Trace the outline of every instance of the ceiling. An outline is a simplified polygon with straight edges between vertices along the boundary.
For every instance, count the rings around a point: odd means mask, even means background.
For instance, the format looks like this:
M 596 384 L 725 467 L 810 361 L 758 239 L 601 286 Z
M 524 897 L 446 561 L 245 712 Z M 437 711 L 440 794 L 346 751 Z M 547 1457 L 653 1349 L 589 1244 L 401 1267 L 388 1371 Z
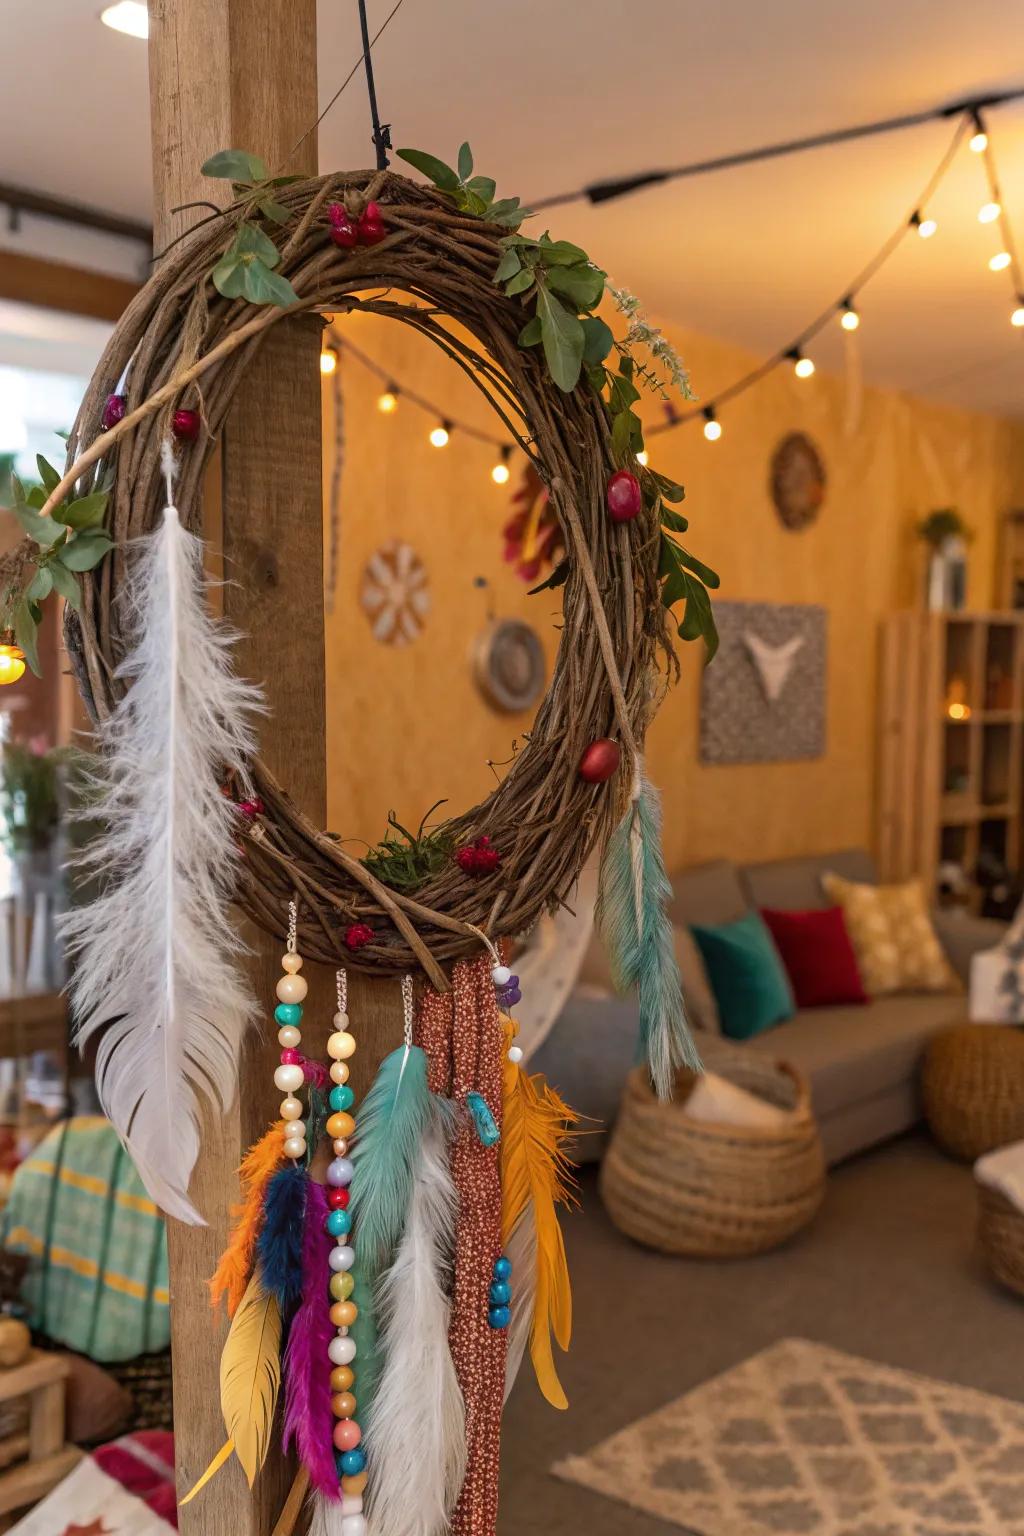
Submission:
M 472 0 L 406 0 L 376 49 L 377 91 L 396 140 L 452 158 L 462 137 L 471 140 L 479 169 L 498 178 L 499 193 L 536 197 L 652 166 L 704 158 L 1023 84 L 1013 9 L 999 0 L 861 0 L 853 7 L 808 0 L 718 0 L 713 6 L 688 0 L 580 0 L 575 4 L 520 0 L 514 8 Z M 553 232 L 580 242 L 654 312 L 763 354 L 780 348 L 843 289 L 915 203 L 950 138 L 951 124 L 938 122 L 889 136 L 658 187 L 600 208 L 572 204 L 549 215 Z M 99 0 L 50 0 L 5 14 L 5 91 L 0 94 L 0 179 L 144 218 L 150 205 L 146 47 L 98 25 Z M 860 345 L 866 379 L 985 411 L 1024 416 L 1024 331 L 1010 328 L 1011 287 L 1007 274 L 987 271 L 999 236 L 975 218 L 985 195 L 981 161 L 964 146 L 931 209 L 941 228 L 930 242 L 910 237 L 861 297 Z M 370 160 L 365 92 L 358 75 L 323 123 L 321 168 L 361 166 Z M 1006 203 L 1024 246 L 1024 105 L 1023 101 L 992 112 L 990 126 Z M 325 103 L 360 52 L 356 6 L 327 0 L 320 7 L 320 98 Z M 841 366 L 841 339 L 833 328 L 812 349 L 819 366 Z M 372 28 L 382 22 L 394 0 L 369 0 Z M 697 381 L 704 396 L 729 380 Z

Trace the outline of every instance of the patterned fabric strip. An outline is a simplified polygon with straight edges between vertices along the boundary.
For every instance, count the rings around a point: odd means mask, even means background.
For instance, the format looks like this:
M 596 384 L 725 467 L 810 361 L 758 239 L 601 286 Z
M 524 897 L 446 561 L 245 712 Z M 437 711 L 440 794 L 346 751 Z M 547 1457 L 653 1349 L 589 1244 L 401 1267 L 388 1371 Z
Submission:
M 466 1409 L 468 1452 L 467 1474 L 451 1525 L 452 1536 L 495 1536 L 497 1521 L 500 1431 L 504 1392 L 506 1332 L 491 1329 L 487 1321 L 489 1292 L 494 1262 L 500 1254 L 501 1195 L 498 1146 L 483 1148 L 470 1122 L 457 1137 L 452 1150 L 452 1173 L 459 1200 L 454 1288 L 449 1342 Z M 430 1089 L 464 1103 L 468 1092 L 481 1093 L 500 1127 L 502 1103 L 502 1037 L 489 957 L 456 965 L 451 993 L 443 995 L 429 990 L 421 1000 L 416 1039 L 428 1055 Z

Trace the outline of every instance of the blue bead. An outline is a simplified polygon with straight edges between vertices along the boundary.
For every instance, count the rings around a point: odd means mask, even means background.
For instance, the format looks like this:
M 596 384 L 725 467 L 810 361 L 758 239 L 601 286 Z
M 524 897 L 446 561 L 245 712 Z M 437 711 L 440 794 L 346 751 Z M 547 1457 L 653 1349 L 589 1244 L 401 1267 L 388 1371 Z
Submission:
M 295 1003 L 279 1003 L 275 1009 L 275 1019 L 280 1026 L 297 1026 L 302 1018 L 302 1006 Z
M 329 1100 L 331 1109 L 336 1112 L 349 1110 L 354 1102 L 354 1091 L 345 1083 L 344 1085 L 337 1085 L 332 1089 Z
M 488 1313 L 488 1323 L 492 1329 L 501 1330 L 509 1326 L 511 1319 L 511 1313 L 509 1307 L 505 1306 L 491 1308 Z
M 506 1281 L 510 1280 L 512 1273 L 512 1267 L 511 1262 L 506 1256 L 501 1256 L 495 1262 L 493 1269 L 493 1273 L 495 1280 L 502 1281 Z
M 343 1475 L 357 1475 L 365 1469 L 366 1463 L 366 1457 L 363 1451 L 357 1448 L 343 1453 L 340 1459 L 341 1470 Z
M 336 1237 L 346 1234 L 351 1230 L 352 1222 L 351 1213 L 346 1209 L 337 1209 L 331 1211 L 327 1219 L 326 1227 L 329 1234 Z
M 489 1300 L 492 1307 L 507 1306 L 511 1300 L 511 1286 L 506 1282 L 496 1281 L 490 1286 L 489 1295 Z

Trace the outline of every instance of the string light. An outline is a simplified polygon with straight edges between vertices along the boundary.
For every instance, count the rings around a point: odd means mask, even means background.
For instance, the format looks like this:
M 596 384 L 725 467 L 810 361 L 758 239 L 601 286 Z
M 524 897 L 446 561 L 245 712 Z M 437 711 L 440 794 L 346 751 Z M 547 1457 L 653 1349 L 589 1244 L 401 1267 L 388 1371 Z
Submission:
M 703 435 L 710 442 L 718 441 L 722 434 L 722 425 L 717 419 L 714 407 L 708 406 L 703 409 L 704 422 Z
M 335 348 L 328 346 L 321 351 L 320 358 L 320 371 L 325 376 L 332 375 L 338 367 L 339 355 Z
M 931 217 L 922 219 L 920 212 L 916 211 L 912 214 L 910 222 L 912 227 L 916 228 L 918 235 L 923 239 L 929 239 L 936 233 L 938 226 L 936 221 Z
M 1000 203 L 996 201 L 989 201 L 980 208 L 977 216 L 980 223 L 986 224 L 991 223 L 998 219 L 1002 211 Z
M 980 111 L 974 110 L 972 116 L 975 130 L 969 142 L 970 149 L 975 153 L 979 154 L 984 153 L 988 146 L 988 137 Z
M 1010 318 L 1012 325 L 1017 328 L 1024 327 L 1024 296 L 1018 295 L 1018 306 L 1013 311 Z
M 649 462 L 649 455 L 646 449 L 642 449 L 636 456 L 638 463 L 646 467 Z
M 1001 251 L 991 257 L 988 263 L 989 269 L 994 272 L 1005 270 L 1011 263 L 1012 259 L 1011 254 L 1007 251 Z
M 840 323 L 843 329 L 849 332 L 855 331 L 860 326 L 860 315 L 849 297 L 843 301 L 840 318 Z
M 787 352 L 786 356 L 793 362 L 795 376 L 801 379 L 806 379 L 812 376 L 816 370 L 813 360 L 804 355 L 798 347 L 794 347 Z
M 429 435 L 429 440 L 432 446 L 439 449 L 448 445 L 453 424 L 449 421 L 445 421 L 433 428 Z
M 398 407 L 400 390 L 397 385 L 390 382 L 377 399 L 377 408 L 382 414 L 389 415 L 394 413 Z
M 498 485 L 506 485 L 510 478 L 510 473 L 509 461 L 512 450 L 508 444 L 502 447 L 499 461 L 492 467 L 491 474 L 492 481 Z

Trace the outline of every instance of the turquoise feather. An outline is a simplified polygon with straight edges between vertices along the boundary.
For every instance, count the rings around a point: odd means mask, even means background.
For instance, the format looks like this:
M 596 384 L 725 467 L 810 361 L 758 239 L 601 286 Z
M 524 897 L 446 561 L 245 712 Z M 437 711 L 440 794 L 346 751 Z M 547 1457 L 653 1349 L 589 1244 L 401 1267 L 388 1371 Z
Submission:
M 688 1029 L 671 924 L 665 907 L 672 894 L 662 852 L 660 797 L 640 765 L 633 799 L 626 813 L 608 840 L 601 867 L 597 917 L 617 988 L 622 992 L 636 991 L 640 1017 L 639 1055 L 647 1062 L 652 1082 L 659 1099 L 671 1099 L 676 1068 L 683 1066 L 700 1071 L 700 1059 Z

